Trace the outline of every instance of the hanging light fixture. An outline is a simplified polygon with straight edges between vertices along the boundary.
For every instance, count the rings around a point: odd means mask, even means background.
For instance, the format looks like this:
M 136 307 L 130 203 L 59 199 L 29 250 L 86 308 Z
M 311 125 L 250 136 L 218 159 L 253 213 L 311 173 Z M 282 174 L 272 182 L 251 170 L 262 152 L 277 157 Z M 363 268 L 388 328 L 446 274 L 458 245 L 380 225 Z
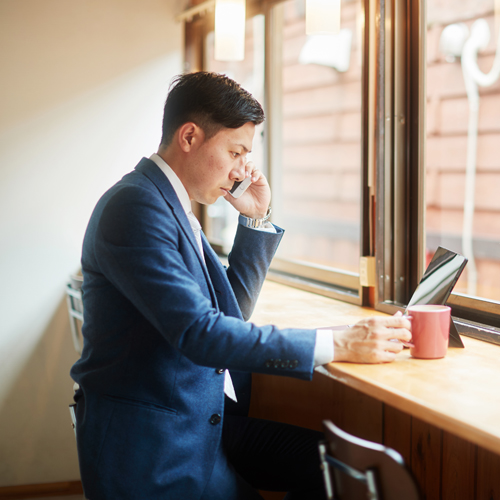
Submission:
M 244 59 L 245 36 L 245 0 L 216 0 L 215 7 L 215 35 L 214 58 L 219 61 L 240 61 Z
M 306 0 L 306 35 L 320 35 L 324 34 L 335 35 L 340 32 L 340 18 L 341 0 Z

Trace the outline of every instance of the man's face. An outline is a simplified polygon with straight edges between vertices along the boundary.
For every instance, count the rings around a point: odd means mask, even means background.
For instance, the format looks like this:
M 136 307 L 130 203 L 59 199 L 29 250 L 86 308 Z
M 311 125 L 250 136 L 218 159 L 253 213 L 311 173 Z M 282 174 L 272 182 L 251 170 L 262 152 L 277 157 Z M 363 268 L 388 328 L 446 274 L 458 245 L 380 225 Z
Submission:
M 183 181 L 191 199 L 203 204 L 212 204 L 220 197 L 225 195 L 231 188 L 234 182 L 245 178 L 246 154 L 251 151 L 255 128 L 253 123 L 249 122 L 237 129 L 224 128 L 211 138 L 203 141 L 193 153 L 191 160 L 183 171 Z

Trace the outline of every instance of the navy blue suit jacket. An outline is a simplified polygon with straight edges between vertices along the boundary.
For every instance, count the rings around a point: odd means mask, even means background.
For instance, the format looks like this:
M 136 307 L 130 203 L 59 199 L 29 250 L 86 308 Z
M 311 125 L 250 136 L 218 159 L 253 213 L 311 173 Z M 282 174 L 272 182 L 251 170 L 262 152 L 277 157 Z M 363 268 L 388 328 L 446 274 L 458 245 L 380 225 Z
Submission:
M 258 327 L 245 321 L 250 317 L 272 258 L 282 236 L 281 228 L 274 234 L 239 226 L 226 270 L 204 238 L 205 266 L 185 213 L 168 179 L 152 160 L 143 159 L 135 169 L 104 194 L 94 209 L 84 240 L 82 258 L 84 314 L 84 350 L 81 358 L 72 368 L 71 375 L 81 388 L 77 409 L 77 441 L 82 480 L 87 497 L 91 499 L 220 499 L 244 498 L 239 481 L 226 462 L 221 447 L 222 421 L 225 407 L 224 378 L 220 368 L 230 368 L 240 403 L 225 411 L 246 413 L 249 400 L 249 378 L 251 372 L 286 375 L 304 379 L 312 378 L 315 335 L 313 330 L 278 329 L 273 326 Z

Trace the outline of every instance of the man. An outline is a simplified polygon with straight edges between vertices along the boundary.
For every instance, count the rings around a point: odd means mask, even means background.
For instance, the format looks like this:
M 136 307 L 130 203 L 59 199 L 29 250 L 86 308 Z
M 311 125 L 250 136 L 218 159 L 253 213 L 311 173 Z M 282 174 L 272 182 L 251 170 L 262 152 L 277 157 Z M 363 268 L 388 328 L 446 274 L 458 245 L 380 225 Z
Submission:
M 86 496 L 90 499 L 160 499 L 219 500 L 259 499 L 257 488 L 290 491 L 288 499 L 324 498 L 316 451 L 318 432 L 247 418 L 251 371 L 311 379 L 314 366 L 333 360 L 373 362 L 391 361 L 403 346 L 389 339 L 410 340 L 409 321 L 400 317 L 365 320 L 349 330 L 339 332 L 258 327 L 248 322 L 271 260 L 284 232 L 267 221 L 271 193 L 265 176 L 245 159 L 252 146 L 255 126 L 265 119 L 260 104 L 236 83 L 223 75 L 202 72 L 180 76 L 174 81 L 165 104 L 162 141 L 158 153 L 145 160 L 101 197 L 91 217 L 83 244 L 82 262 L 85 321 L 83 355 L 70 372 L 80 388 L 77 394 L 77 436 L 81 473 Z M 189 206 L 192 201 L 210 205 L 223 195 L 242 215 L 227 269 L 222 266 L 202 234 Z M 227 194 L 234 182 L 251 176 L 251 187 L 236 200 Z

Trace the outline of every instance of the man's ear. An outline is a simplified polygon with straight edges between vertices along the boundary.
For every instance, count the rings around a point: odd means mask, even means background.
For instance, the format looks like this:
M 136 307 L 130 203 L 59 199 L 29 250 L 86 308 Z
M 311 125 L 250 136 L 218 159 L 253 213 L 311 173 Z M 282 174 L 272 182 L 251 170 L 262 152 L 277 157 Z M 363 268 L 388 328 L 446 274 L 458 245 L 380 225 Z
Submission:
M 186 153 L 190 151 L 195 147 L 200 145 L 204 139 L 204 133 L 202 129 L 197 125 L 193 122 L 187 122 L 181 126 L 178 130 L 178 134 L 177 139 L 179 143 L 180 148 Z

